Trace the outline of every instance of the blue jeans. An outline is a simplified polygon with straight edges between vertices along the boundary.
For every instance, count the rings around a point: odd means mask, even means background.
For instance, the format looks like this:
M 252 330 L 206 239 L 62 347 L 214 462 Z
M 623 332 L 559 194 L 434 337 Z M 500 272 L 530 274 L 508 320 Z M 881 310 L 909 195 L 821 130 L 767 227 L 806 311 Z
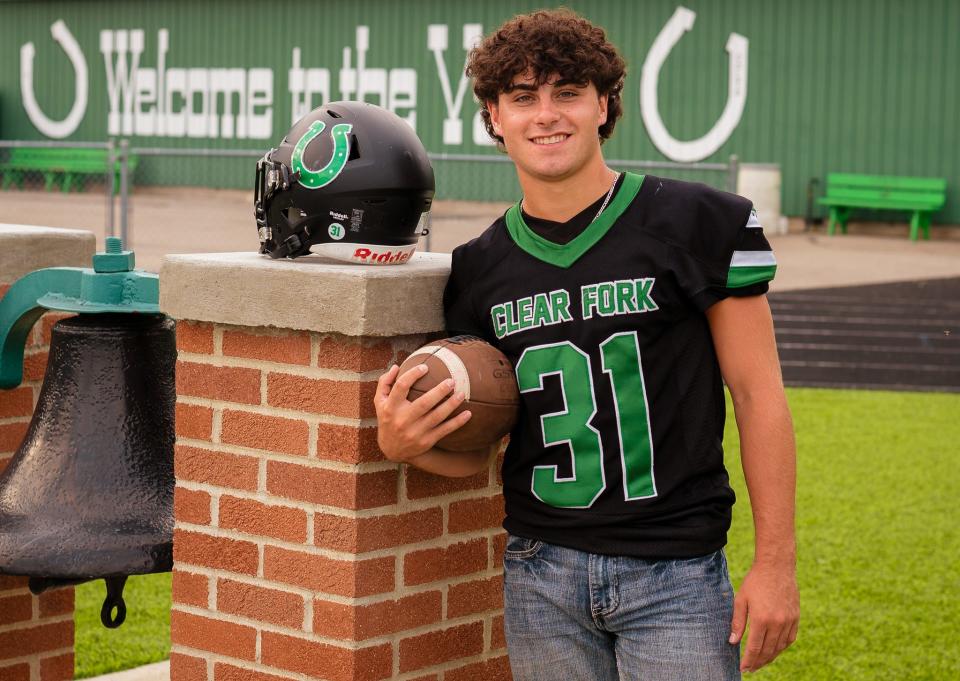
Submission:
M 739 646 L 728 644 L 733 607 L 733 594 L 723 550 L 692 559 L 654 560 L 592 554 L 510 535 L 504 557 L 505 628 L 513 681 L 739 681 Z

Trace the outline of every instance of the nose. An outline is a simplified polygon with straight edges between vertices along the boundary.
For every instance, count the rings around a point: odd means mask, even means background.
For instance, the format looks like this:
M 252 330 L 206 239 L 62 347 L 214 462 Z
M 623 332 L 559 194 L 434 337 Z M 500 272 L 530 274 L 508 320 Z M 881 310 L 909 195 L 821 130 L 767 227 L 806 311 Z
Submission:
M 535 122 L 540 126 L 546 127 L 556 122 L 559 118 L 559 112 L 552 97 L 540 97 L 538 103 L 535 118 Z

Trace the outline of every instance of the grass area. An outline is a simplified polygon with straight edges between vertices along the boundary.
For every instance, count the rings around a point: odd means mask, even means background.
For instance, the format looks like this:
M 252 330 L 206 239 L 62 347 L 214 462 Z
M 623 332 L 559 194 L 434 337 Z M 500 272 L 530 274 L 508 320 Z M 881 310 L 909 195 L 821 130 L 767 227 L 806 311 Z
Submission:
M 124 592 L 127 614 L 125 623 L 116 629 L 107 629 L 100 623 L 100 612 L 106 592 L 103 580 L 86 583 L 76 587 L 76 645 L 75 675 L 80 679 L 160 661 L 170 657 L 171 574 L 166 574 L 133 576 L 128 579 Z
M 960 678 L 960 510 L 960 451 L 960 395 L 792 389 L 788 391 L 798 440 L 798 567 L 802 613 L 800 637 L 775 663 L 754 676 L 767 681 L 935 680 Z M 77 678 L 81 678 L 165 659 L 169 653 L 170 575 L 130 578 L 125 594 L 128 610 L 127 623 L 117 630 L 105 630 L 98 621 L 104 592 L 102 581 L 77 587 Z M 738 438 L 729 407 L 726 462 L 738 497 L 728 549 L 732 577 L 738 585 L 753 558 L 752 516 L 738 458 Z
M 768 681 L 960 679 L 960 575 L 958 441 L 960 437 L 960 395 L 794 389 L 788 391 L 798 441 L 798 576 L 801 593 L 801 623 L 799 640 L 768 668 L 755 676 Z M 749 502 L 739 462 L 737 430 L 730 418 L 726 437 L 727 465 L 738 497 L 728 548 L 731 576 L 738 586 L 752 561 L 753 531 Z

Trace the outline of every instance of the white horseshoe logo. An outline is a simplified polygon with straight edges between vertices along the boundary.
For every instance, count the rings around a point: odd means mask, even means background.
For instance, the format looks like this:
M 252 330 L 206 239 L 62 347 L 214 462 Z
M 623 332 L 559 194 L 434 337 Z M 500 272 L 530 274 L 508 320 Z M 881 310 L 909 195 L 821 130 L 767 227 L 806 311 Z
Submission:
M 640 100 L 642 118 L 652 142 L 661 153 L 676 162 L 696 162 L 708 157 L 718 150 L 728 139 L 739 123 L 744 109 L 747 90 L 748 39 L 741 35 L 731 32 L 725 48 L 728 53 L 729 74 L 727 102 L 720 117 L 709 132 L 698 140 L 680 141 L 671 136 L 660 117 L 657 94 L 659 73 L 671 50 L 687 31 L 691 30 L 695 21 L 696 13 L 684 7 L 678 7 L 670 19 L 658 35 L 648 53 L 641 72 Z
M 88 97 L 88 74 L 86 61 L 78 43 L 62 20 L 57 20 L 50 28 L 52 36 L 65 52 L 73 67 L 75 75 L 75 92 L 73 105 L 68 115 L 62 121 L 55 121 L 46 116 L 40 108 L 35 96 L 33 84 L 33 62 L 36 51 L 33 43 L 29 42 L 21 46 L 20 55 L 20 70 L 21 92 L 24 107 L 31 121 L 40 132 L 49 137 L 59 139 L 67 137 L 75 131 L 85 115 Z

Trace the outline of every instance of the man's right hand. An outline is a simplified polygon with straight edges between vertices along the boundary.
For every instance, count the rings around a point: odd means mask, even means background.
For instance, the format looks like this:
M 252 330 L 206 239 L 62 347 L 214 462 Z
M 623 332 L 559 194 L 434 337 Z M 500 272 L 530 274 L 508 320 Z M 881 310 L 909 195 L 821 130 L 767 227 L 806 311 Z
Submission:
M 392 461 L 409 463 L 430 451 L 439 440 L 464 425 L 471 418 L 471 412 L 467 410 L 448 420 L 449 415 L 464 401 L 463 393 L 453 393 L 454 381 L 449 379 L 441 383 L 411 402 L 407 399 L 410 388 L 429 370 L 423 363 L 399 375 L 399 367 L 395 365 L 379 378 L 374 400 L 378 422 L 378 443 L 386 458 Z

